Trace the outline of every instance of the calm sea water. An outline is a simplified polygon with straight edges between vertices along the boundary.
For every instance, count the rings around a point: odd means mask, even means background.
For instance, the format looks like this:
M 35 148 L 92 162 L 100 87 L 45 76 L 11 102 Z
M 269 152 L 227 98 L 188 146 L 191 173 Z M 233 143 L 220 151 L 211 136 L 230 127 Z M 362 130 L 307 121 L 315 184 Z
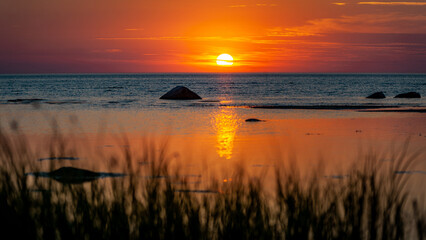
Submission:
M 0 75 L 0 99 L 3 104 L 12 103 L 7 100 L 22 99 L 43 99 L 40 103 L 70 105 L 77 109 L 130 108 L 174 108 L 199 106 L 204 104 L 194 104 L 194 101 L 181 102 L 159 101 L 159 97 L 175 86 L 181 85 L 186 86 L 196 92 L 206 100 L 220 100 L 222 104 L 239 106 L 244 105 L 299 105 L 303 106 L 318 105 L 346 105 L 371 104 L 421 106 L 426 106 L 426 98 L 416 99 L 394 99 L 395 94 L 414 91 L 426 96 L 426 75 L 416 74 L 62 74 L 50 74 L 48 75 Z M 364 98 L 375 91 L 382 91 L 386 94 L 387 98 L 383 100 L 371 100 Z M 205 103 L 206 106 L 219 104 Z
M 56 112 L 60 116 L 76 113 L 89 129 L 97 129 L 99 122 L 105 119 L 112 124 L 131 131 L 157 131 L 170 128 L 181 133 L 191 133 L 195 131 L 213 131 L 212 124 L 224 110 L 221 106 L 261 106 L 266 105 L 283 106 L 358 105 L 415 106 L 426 107 L 426 98 L 414 99 L 393 99 L 396 94 L 413 91 L 419 92 L 422 96 L 426 96 L 426 74 L 420 74 L 48 74 L 46 75 L 0 75 L 0 121 L 8 121 L 12 118 L 18 119 L 26 129 L 34 130 L 43 129 L 44 117 L 40 117 L 33 111 L 46 110 Z M 242 119 L 250 117 L 268 119 L 324 117 L 324 111 L 234 108 L 226 113 L 234 119 Z M 178 101 L 161 100 L 158 98 L 174 87 L 179 85 L 186 86 L 200 95 L 204 100 Z M 368 114 L 349 111 L 326 111 L 327 117 L 353 117 L 353 114 Z M 366 99 L 365 97 L 376 91 L 382 91 L 387 95 L 387 99 Z M 34 109 L 33 99 L 39 99 Z M 268 129 L 262 129 L 258 132 L 268 132 Z

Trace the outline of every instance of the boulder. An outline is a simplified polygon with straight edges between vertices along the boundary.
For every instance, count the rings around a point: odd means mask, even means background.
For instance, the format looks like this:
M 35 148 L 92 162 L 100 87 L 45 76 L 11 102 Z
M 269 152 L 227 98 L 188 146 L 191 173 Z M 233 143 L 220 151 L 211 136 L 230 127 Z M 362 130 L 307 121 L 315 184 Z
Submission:
M 375 99 L 382 99 L 386 98 L 385 94 L 382 92 L 376 92 L 372 94 L 366 97 L 366 98 Z
M 111 173 L 95 172 L 83 169 L 76 168 L 72 167 L 63 167 L 56 170 L 49 172 L 40 172 L 26 173 L 26 175 L 31 175 L 37 177 L 44 177 L 51 178 L 59 182 L 66 184 L 79 184 L 96 180 L 96 179 L 108 177 L 123 177 L 127 174 L 117 173 Z
M 407 92 L 409 93 L 404 93 L 396 95 L 394 98 L 421 98 L 420 94 L 416 92 Z
M 189 89 L 183 86 L 177 86 L 162 96 L 161 95 L 160 99 L 177 100 L 185 100 L 198 99 L 202 99 L 200 96 Z
M 250 119 L 246 119 L 245 122 L 262 122 L 265 120 L 262 120 L 254 118 L 248 118 Z

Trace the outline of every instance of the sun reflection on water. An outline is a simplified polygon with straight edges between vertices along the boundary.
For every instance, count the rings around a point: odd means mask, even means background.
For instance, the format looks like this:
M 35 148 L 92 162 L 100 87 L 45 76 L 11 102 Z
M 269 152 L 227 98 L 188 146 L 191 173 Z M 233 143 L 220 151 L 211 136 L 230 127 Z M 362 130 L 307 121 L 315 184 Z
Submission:
M 217 113 L 213 116 L 214 125 L 217 139 L 216 150 L 219 156 L 219 157 L 223 157 L 226 159 L 230 159 L 232 156 L 234 144 L 235 135 L 239 125 L 239 120 L 233 109 L 223 108 Z

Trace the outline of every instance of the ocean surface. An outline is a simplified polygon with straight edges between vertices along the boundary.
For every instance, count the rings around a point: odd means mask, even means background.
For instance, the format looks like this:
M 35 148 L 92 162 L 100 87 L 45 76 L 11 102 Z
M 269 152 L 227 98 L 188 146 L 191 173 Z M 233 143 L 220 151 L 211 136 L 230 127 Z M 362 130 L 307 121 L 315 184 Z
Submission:
M 23 122 L 27 122 L 26 126 L 37 125 L 37 121 L 31 115 L 33 111 L 46 110 L 61 113 L 86 113 L 78 115 L 95 129 L 99 122 L 101 116 L 114 124 L 128 126 L 142 131 L 163 129 L 167 126 L 175 130 L 181 130 L 185 133 L 189 133 L 197 127 L 208 126 L 216 112 L 227 107 L 239 118 L 254 117 L 265 119 L 296 117 L 296 118 L 353 116 L 353 112 L 298 110 L 274 108 L 281 108 L 326 106 L 361 106 L 426 107 L 426 98 L 414 99 L 393 98 L 396 94 L 414 91 L 426 97 L 426 74 L 247 74 L 50 74 L 0 75 L 0 111 L 2 120 L 16 118 Z M 158 99 L 175 86 L 186 86 L 201 96 L 203 100 L 174 101 Z M 369 99 L 365 97 L 377 91 L 385 92 L 387 99 Z M 265 106 L 273 107 L 269 109 L 261 108 Z M 121 121 L 116 120 L 120 114 Z M 255 109 L 249 107 L 261 107 Z

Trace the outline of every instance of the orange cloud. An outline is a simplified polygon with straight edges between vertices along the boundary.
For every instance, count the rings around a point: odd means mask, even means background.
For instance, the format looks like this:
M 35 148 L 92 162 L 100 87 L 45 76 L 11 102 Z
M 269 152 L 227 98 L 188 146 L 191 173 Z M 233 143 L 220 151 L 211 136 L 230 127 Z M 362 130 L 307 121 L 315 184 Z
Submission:
M 382 33 L 426 33 L 426 15 L 405 15 L 393 13 L 387 14 L 362 14 L 350 16 L 344 16 L 337 18 L 325 18 L 308 21 L 306 25 L 298 27 L 286 28 L 281 32 L 277 31 L 271 35 L 290 36 L 312 36 L 319 35 L 322 33 L 345 32 Z
M 185 37 L 171 36 L 169 37 L 98 37 L 95 39 L 100 40 L 187 40 L 190 38 Z
M 260 4 L 256 4 L 256 6 L 261 7 L 268 7 L 266 6 L 272 7 L 279 6 L 276 4 L 262 4 L 258 3 Z
M 120 49 L 105 49 L 103 50 L 93 50 L 90 52 L 99 53 L 118 53 L 123 51 Z
M 315 36 L 319 34 L 314 31 L 310 31 L 309 29 L 303 29 L 303 27 L 299 28 L 301 27 L 287 28 L 276 27 L 274 28 L 267 29 L 267 36 L 274 37 L 291 37 L 310 36 Z
M 358 4 L 363 5 L 399 5 L 416 6 L 426 6 L 426 2 L 358 2 Z
M 140 31 L 144 29 L 141 28 L 127 28 L 123 30 L 127 31 Z
M 257 3 L 259 4 L 251 5 L 231 5 L 227 7 L 234 8 L 245 8 L 250 6 L 263 7 L 275 7 L 279 5 L 275 4 L 271 4 Z
M 334 3 L 332 3 L 332 4 L 340 6 L 342 6 L 346 5 L 346 3 L 338 2 Z

